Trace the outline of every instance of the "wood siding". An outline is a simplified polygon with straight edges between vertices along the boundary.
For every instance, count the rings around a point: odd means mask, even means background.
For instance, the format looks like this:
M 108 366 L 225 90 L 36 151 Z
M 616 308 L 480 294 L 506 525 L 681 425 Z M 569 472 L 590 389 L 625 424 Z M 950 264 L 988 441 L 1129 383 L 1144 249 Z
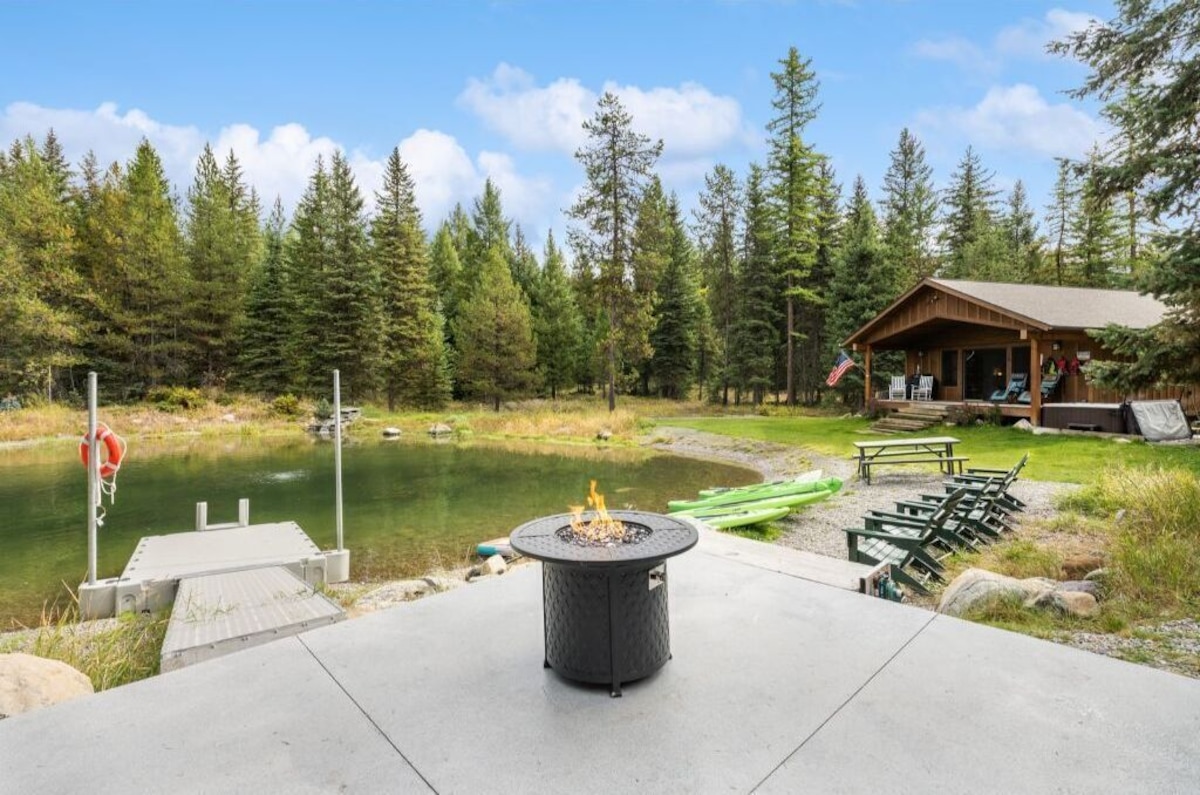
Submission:
M 907 301 L 898 306 L 869 333 L 865 341 L 877 349 L 887 347 L 887 340 L 934 321 L 948 321 L 1008 330 L 1019 333 L 1026 325 L 1008 315 L 960 297 L 951 295 L 927 287 L 913 294 Z

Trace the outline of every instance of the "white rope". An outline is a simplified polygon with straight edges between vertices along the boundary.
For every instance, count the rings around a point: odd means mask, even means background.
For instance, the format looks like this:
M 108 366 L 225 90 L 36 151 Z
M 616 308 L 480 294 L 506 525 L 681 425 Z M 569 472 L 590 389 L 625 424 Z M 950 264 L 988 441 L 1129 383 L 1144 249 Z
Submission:
M 97 518 L 97 525 L 102 527 L 106 512 L 103 506 L 103 498 L 107 495 L 110 505 L 115 503 L 115 497 L 117 489 L 116 478 L 121 464 L 118 464 L 117 469 L 106 481 L 103 477 L 99 477 L 99 488 L 97 492 L 97 507 L 99 511 Z M 120 461 L 124 461 L 128 447 L 126 441 L 110 429 L 109 433 L 118 443 L 120 447 Z

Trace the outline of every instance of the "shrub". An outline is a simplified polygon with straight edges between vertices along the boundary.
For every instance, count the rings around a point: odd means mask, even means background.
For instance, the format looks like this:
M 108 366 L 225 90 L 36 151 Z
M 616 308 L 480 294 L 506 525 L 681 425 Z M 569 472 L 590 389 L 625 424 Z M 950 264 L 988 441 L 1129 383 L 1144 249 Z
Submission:
M 333 407 L 330 401 L 325 398 L 320 398 L 314 406 L 314 415 L 319 420 L 326 420 L 333 418 Z
M 273 414 L 283 417 L 294 418 L 298 416 L 301 412 L 300 400 L 294 395 L 289 393 L 276 397 L 271 404 L 271 410 Z
M 200 390 L 179 386 L 156 386 L 147 391 L 146 400 L 156 405 L 157 408 L 163 411 L 172 412 L 182 409 L 189 410 L 203 407 L 207 402 Z
M 1167 614 L 1185 613 L 1200 609 L 1200 568 L 1194 564 L 1200 557 L 1200 479 L 1188 471 L 1119 467 L 1103 471 L 1095 482 L 1063 501 L 1064 506 L 1095 516 L 1111 517 L 1113 585 L 1115 591 L 1143 605 L 1143 610 Z

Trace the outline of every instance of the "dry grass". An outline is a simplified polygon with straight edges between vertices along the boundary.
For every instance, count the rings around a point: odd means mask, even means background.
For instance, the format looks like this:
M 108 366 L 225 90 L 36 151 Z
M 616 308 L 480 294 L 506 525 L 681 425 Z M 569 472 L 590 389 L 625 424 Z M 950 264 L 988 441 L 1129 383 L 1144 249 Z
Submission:
M 21 632 L 11 633 L 0 639 L 0 652 L 22 652 L 44 658 L 59 660 L 79 670 L 90 679 L 96 692 L 154 676 L 159 672 L 161 649 L 169 618 L 167 613 L 152 616 L 127 613 L 115 619 L 81 623 L 76 604 L 60 612 L 44 614 L 40 626 Z
M 200 407 L 192 409 L 164 410 L 152 404 L 106 405 L 100 407 L 99 418 L 124 436 L 152 437 L 186 433 L 258 433 L 295 428 L 299 420 L 279 417 L 272 412 L 270 404 L 257 399 L 240 396 L 222 396 L 221 401 L 210 400 Z M 0 412 L 0 442 L 17 442 L 66 436 L 79 438 L 87 428 L 87 411 L 58 404 L 44 404 L 14 411 Z

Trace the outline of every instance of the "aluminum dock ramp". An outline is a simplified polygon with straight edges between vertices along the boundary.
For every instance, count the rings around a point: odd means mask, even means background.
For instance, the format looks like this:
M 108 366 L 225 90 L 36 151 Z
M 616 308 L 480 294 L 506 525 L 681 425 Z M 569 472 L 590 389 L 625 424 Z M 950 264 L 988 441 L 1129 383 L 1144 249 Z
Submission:
M 161 652 L 161 670 L 165 672 L 345 619 L 346 615 L 343 609 L 286 568 L 279 566 L 184 577 L 179 581 L 173 609 Z

